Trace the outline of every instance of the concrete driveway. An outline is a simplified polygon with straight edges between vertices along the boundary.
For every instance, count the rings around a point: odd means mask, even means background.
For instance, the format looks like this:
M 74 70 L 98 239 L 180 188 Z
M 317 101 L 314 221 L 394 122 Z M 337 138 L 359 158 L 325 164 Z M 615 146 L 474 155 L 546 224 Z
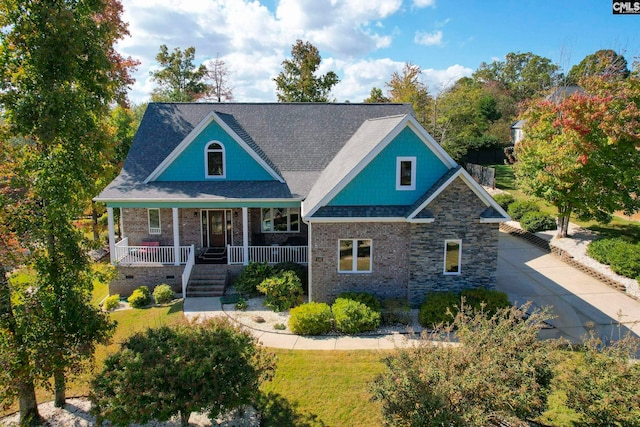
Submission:
M 605 342 L 613 340 L 630 331 L 640 337 L 640 302 L 608 286 L 561 261 L 556 255 L 548 254 L 522 239 L 500 232 L 497 277 L 497 289 L 507 293 L 511 301 L 520 304 L 531 301 L 534 307 L 551 306 L 553 314 L 556 318 L 549 322 L 554 328 L 542 331 L 544 337 L 563 337 L 573 342 L 580 342 L 589 329 L 594 329 Z

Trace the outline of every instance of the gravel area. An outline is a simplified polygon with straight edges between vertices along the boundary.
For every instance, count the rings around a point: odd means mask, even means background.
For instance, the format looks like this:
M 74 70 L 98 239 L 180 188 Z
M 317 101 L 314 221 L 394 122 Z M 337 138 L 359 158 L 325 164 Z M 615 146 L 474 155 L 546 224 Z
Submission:
M 46 420 L 46 427 L 86 427 L 95 425 L 95 418 L 89 414 L 91 403 L 85 398 L 69 398 L 64 408 L 55 408 L 52 402 L 41 403 L 38 407 L 40 415 Z M 189 420 L 189 425 L 195 427 L 222 426 L 227 427 L 256 427 L 260 425 L 260 416 L 254 408 L 245 407 L 243 411 L 234 412 L 218 419 L 212 421 L 205 415 L 193 412 Z M 179 417 L 166 422 L 152 422 L 144 425 L 132 424 L 131 427 L 177 427 L 181 425 Z M 4 418 L 0 419 L 0 426 L 18 426 L 18 413 Z M 112 425 L 108 422 L 104 422 L 103 426 L 108 427 Z

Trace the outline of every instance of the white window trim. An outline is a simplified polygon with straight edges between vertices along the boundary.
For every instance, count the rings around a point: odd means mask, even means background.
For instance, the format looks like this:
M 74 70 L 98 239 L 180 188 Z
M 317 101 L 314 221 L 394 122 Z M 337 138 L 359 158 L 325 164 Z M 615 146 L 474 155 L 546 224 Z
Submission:
M 447 239 L 444 243 L 444 248 L 443 271 L 443 275 L 460 275 L 462 267 L 461 265 L 462 247 L 462 239 Z M 448 272 L 446 264 L 447 258 L 447 247 L 450 242 L 453 243 L 457 243 L 459 248 L 458 251 L 458 272 Z
M 224 145 L 219 141 L 211 141 L 205 146 L 204 153 L 204 165 L 205 177 L 208 179 L 222 179 L 226 178 L 226 173 L 227 169 L 226 164 L 226 150 Z M 208 165 L 209 158 L 208 160 L 209 147 L 213 144 L 218 144 L 221 148 L 220 150 L 216 149 L 213 151 L 217 152 L 221 152 L 222 156 L 222 175 L 209 175 L 208 170 L 209 170 Z
M 410 191 L 416 189 L 416 168 L 417 158 L 414 156 L 401 156 L 396 158 L 396 190 L 401 191 Z M 401 185 L 401 168 L 402 162 L 411 162 L 411 185 Z
M 264 220 L 263 216 L 262 209 L 260 211 L 260 215 L 261 233 L 271 233 L 275 234 L 282 233 L 300 233 L 301 229 L 300 222 L 302 221 L 300 212 L 300 208 L 262 208 L 265 209 L 270 209 L 270 217 L 272 224 L 272 230 L 264 230 Z M 286 210 L 287 222 L 287 230 L 280 231 L 275 229 L 273 221 L 274 221 L 273 212 L 274 209 L 281 209 Z M 292 211 L 298 214 L 298 230 L 291 230 L 291 215 Z
M 337 258 L 338 262 L 337 263 L 338 273 L 343 274 L 368 274 L 372 273 L 373 261 L 373 239 L 365 238 L 359 238 L 355 239 L 338 239 Z M 369 270 L 357 270 L 357 242 L 366 240 L 370 241 L 370 255 Z M 340 242 L 344 240 L 352 240 L 352 270 L 340 270 L 340 259 L 341 247 Z
M 160 209 L 158 208 L 149 208 L 147 209 L 148 217 L 148 230 L 149 234 L 156 235 L 162 234 L 161 233 L 161 220 Z M 152 210 L 158 212 L 158 227 L 152 227 L 151 221 L 150 214 Z

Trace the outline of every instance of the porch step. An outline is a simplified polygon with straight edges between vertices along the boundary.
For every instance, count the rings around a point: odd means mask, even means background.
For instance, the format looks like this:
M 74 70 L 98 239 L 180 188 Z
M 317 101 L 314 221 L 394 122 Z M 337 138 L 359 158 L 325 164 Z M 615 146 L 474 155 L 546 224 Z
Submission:
M 227 279 L 227 275 L 226 270 L 220 271 L 203 266 L 195 265 L 187 287 L 187 297 L 213 297 L 222 296 L 225 290 Z

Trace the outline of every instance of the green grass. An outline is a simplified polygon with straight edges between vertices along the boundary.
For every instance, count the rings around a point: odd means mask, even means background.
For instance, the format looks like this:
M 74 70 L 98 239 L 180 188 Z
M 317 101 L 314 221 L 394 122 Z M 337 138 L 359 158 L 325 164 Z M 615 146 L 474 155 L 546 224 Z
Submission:
M 277 371 L 273 380 L 263 385 L 262 390 L 266 397 L 265 425 L 270 426 L 370 426 L 382 424 L 380 405 L 371 401 L 371 396 L 368 391 L 368 384 L 385 368 L 381 360 L 386 352 L 374 351 L 322 351 L 272 350 L 278 357 Z M 282 411 L 280 416 L 277 411 Z

